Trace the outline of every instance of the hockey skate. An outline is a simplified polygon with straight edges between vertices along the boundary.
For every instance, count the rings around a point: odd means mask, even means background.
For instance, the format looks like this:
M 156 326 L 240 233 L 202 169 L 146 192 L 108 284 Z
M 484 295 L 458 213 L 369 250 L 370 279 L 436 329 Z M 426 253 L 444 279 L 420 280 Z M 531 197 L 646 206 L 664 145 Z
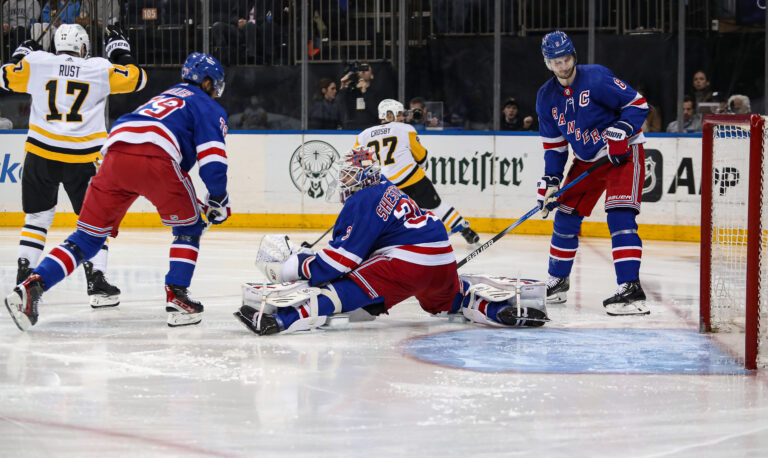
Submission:
M 38 319 L 38 304 L 44 290 L 44 284 L 42 278 L 37 274 L 33 273 L 13 290 L 5 299 L 5 305 L 18 328 L 22 331 L 25 331 L 36 323 Z
M 167 298 L 166 307 L 166 311 L 169 313 L 167 322 L 169 327 L 174 327 L 190 325 L 195 325 L 201 322 L 204 308 L 201 303 L 190 298 L 188 288 L 180 286 L 167 284 L 165 286 Z
M 611 316 L 636 315 L 645 315 L 650 314 L 650 309 L 645 305 L 646 297 L 638 279 L 633 281 L 620 284 L 614 296 L 603 301 L 603 305 L 606 309 L 606 313 Z
M 259 317 L 259 310 L 247 305 L 243 305 L 238 311 L 232 314 L 251 331 L 259 335 L 269 335 L 278 333 L 284 330 L 285 328 L 277 315 L 262 313 Z
M 567 293 L 569 289 L 569 277 L 556 277 L 550 276 L 547 281 L 547 304 L 561 304 L 566 302 L 567 298 Z
M 32 274 L 33 270 L 30 266 L 30 261 L 25 258 L 18 258 L 17 262 L 18 266 L 16 280 L 17 285 L 21 283 L 25 280 Z
M 98 308 L 111 307 L 119 305 L 119 296 L 121 292 L 119 288 L 109 283 L 106 279 L 102 271 L 93 269 L 93 264 L 89 261 L 84 261 L 83 266 L 87 281 L 87 293 L 89 297 L 90 304 L 92 308 Z

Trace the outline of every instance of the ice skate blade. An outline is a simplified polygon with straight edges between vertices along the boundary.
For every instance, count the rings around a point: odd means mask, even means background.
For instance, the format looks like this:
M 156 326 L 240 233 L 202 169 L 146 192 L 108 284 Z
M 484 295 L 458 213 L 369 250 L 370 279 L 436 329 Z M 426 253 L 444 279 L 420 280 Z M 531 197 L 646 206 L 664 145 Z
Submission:
M 15 290 L 5 298 L 4 302 L 7 309 L 16 326 L 23 332 L 30 328 L 32 324 L 27 315 L 20 311 L 23 301 L 23 300 Z
M 626 304 L 622 303 L 610 304 L 605 306 L 606 312 L 609 316 L 621 316 L 642 315 L 646 315 L 650 314 L 650 309 L 646 305 L 644 300 L 641 300 Z
M 95 309 L 114 307 L 120 304 L 119 295 L 102 295 L 94 294 L 89 297 L 90 306 Z
M 195 325 L 201 322 L 202 318 L 202 313 L 191 313 L 173 312 L 169 312 L 168 315 L 167 323 L 169 327 L 178 327 L 182 326 Z
M 547 296 L 546 303 L 547 305 L 558 304 L 562 304 L 566 302 L 567 300 L 567 294 L 566 292 L 562 292 L 560 293 L 556 293 L 548 297 Z

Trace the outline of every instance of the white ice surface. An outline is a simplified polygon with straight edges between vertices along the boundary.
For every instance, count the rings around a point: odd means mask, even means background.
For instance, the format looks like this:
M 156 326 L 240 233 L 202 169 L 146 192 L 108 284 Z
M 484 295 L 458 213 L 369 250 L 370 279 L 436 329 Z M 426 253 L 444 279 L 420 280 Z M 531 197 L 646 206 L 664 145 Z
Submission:
M 402 343 L 412 337 L 468 328 L 427 316 L 412 299 L 394 308 L 390 315 L 348 329 L 261 338 L 250 333 L 231 316 L 240 303 L 240 283 L 262 279 L 252 266 L 261 232 L 212 230 L 205 234 L 191 291 L 207 308 L 200 326 L 170 329 L 165 323 L 163 283 L 171 234 L 165 230 L 124 230 L 110 245 L 109 279 L 123 290 L 121 306 L 112 310 L 92 310 L 88 305 L 82 269 L 45 295 L 38 324 L 25 334 L 18 331 L 4 309 L 0 308 L 0 456 L 438 456 L 768 456 L 768 387 L 764 373 L 745 375 L 638 375 L 483 373 L 429 364 L 403 354 Z M 551 328 L 698 329 L 698 244 L 645 241 L 641 275 L 653 314 L 646 317 L 608 317 L 600 303 L 616 289 L 608 239 L 583 239 L 571 280 L 571 292 L 567 305 L 550 307 Z M 549 238 L 510 235 L 464 267 L 465 271 L 545 279 Z M 14 281 L 18 230 L 0 230 L 0 282 L 6 295 Z M 291 233 L 293 240 L 315 240 L 321 232 Z M 69 233 L 55 229 L 49 236 L 49 249 Z M 468 252 L 461 238 L 453 239 L 459 258 Z

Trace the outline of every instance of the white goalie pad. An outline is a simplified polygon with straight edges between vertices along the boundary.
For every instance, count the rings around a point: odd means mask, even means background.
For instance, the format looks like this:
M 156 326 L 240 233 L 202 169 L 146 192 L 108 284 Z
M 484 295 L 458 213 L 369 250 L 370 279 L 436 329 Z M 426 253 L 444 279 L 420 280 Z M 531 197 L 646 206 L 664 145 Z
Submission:
M 276 313 L 278 308 L 285 307 L 294 307 L 301 308 L 307 316 L 300 311 L 301 318 L 294 322 L 281 333 L 286 333 L 311 330 L 325 325 L 336 328 L 343 327 L 350 322 L 365 320 L 351 314 L 341 314 L 342 306 L 339 298 L 332 285 L 321 288 L 309 286 L 308 281 L 295 281 L 277 284 L 269 283 L 247 283 L 242 286 L 243 305 L 248 305 L 259 310 L 259 315 Z M 321 294 L 328 297 L 334 305 L 334 316 L 321 316 L 318 312 L 318 298 Z
M 467 307 L 462 307 L 462 312 L 467 319 L 474 322 L 494 326 L 506 326 L 487 317 L 483 308 L 488 303 L 506 302 L 513 307 L 517 306 L 520 311 L 520 318 L 524 320 L 523 310 L 527 308 L 536 309 L 543 313 L 544 317 L 547 317 L 546 304 L 546 284 L 540 281 L 527 279 L 514 279 L 507 277 L 478 274 L 459 275 L 461 280 L 468 281 L 471 285 L 464 295 L 470 295 L 470 302 Z

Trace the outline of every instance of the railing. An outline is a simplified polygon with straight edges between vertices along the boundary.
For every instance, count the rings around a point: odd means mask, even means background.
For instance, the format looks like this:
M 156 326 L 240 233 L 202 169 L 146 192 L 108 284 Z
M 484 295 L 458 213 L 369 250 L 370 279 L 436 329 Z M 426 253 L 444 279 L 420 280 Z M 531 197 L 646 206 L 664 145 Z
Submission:
M 79 22 L 91 32 L 94 55 L 101 55 L 103 25 L 109 23 L 120 24 L 128 36 L 141 64 L 152 66 L 178 66 L 189 52 L 209 50 L 227 65 L 293 65 L 301 61 L 301 0 L 81 0 L 71 0 L 56 22 Z M 396 55 L 399 0 L 308 0 L 308 58 L 311 62 L 390 61 Z M 424 46 L 428 40 L 446 36 L 490 35 L 494 33 L 494 0 L 406 0 L 406 34 L 409 46 Z M 501 0 L 501 35 L 523 35 L 560 29 L 569 32 L 583 32 L 589 29 L 589 0 Z M 676 28 L 675 12 L 678 0 L 595 0 L 595 31 L 619 34 L 650 33 L 674 33 Z M 17 15 L 0 12 L 5 25 L 0 44 L 2 61 L 7 61 L 12 51 L 23 39 L 37 39 L 49 50 L 55 26 L 50 27 L 43 17 L 55 18 L 48 7 L 47 17 L 38 5 L 50 3 L 32 1 L 33 7 Z M 717 0 L 688 1 L 686 22 L 688 30 L 709 30 L 716 15 Z M 68 8 L 81 5 L 73 19 Z

